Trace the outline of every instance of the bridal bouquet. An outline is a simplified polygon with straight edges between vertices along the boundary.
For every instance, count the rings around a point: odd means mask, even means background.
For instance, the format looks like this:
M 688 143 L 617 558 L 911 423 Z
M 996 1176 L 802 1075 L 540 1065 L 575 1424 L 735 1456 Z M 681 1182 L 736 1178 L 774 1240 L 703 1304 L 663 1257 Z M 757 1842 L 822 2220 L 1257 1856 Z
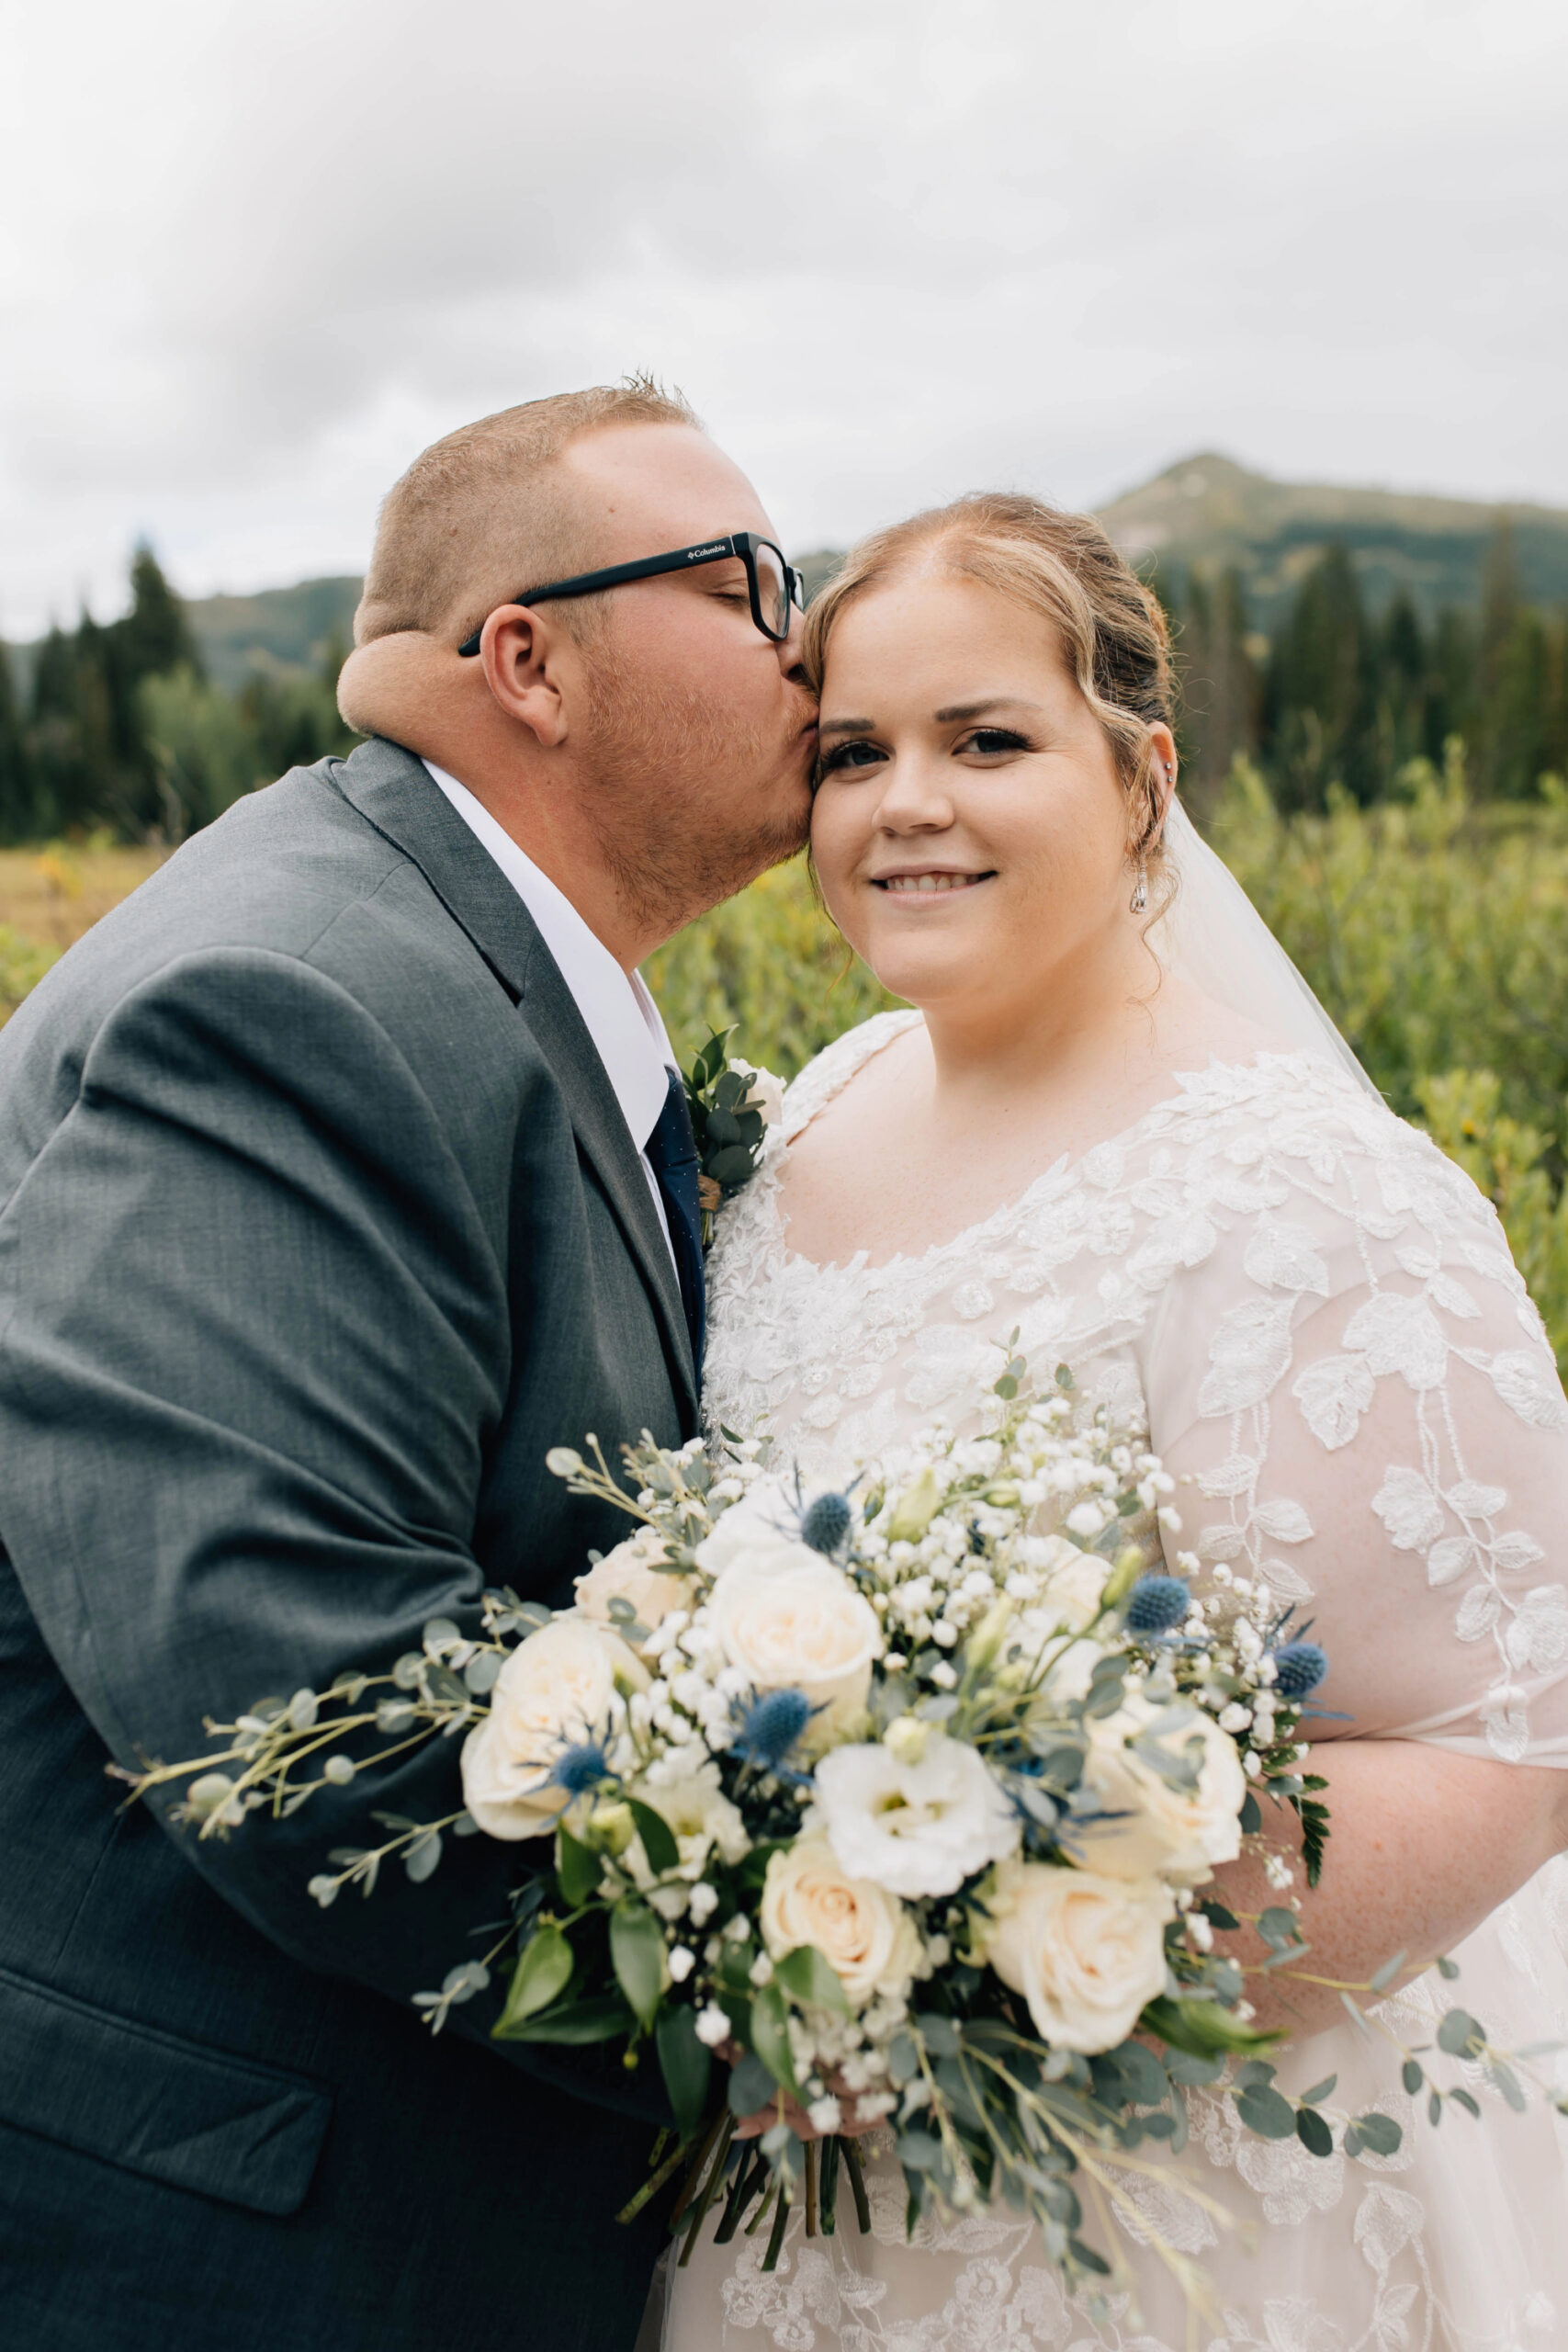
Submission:
M 629 1447 L 623 1486 L 594 1442 L 548 1457 L 574 1491 L 620 1507 L 637 1532 L 588 1566 L 564 1615 L 492 1591 L 472 1633 L 439 1619 L 391 1669 L 260 1702 L 218 1734 L 225 1753 L 142 1773 L 134 1789 L 187 1779 L 182 1815 L 209 1837 L 299 1807 L 423 1739 L 461 1736 L 462 1809 L 433 1823 L 378 1814 L 379 1843 L 335 1849 L 308 1891 L 323 1906 L 396 1860 L 416 1883 L 434 1875 L 448 1834 L 516 1841 L 524 1868 L 505 1929 L 416 2000 L 434 2029 L 508 1969 L 497 2035 L 536 2043 L 610 2045 L 660 2070 L 676 2126 L 632 2210 L 685 2167 L 675 2215 L 689 2251 L 711 2214 L 721 2240 L 770 2222 L 765 2264 L 776 2261 L 790 2211 L 830 2233 L 842 2177 L 868 2226 L 853 2131 L 884 2122 L 904 2169 L 911 2214 L 1000 2199 L 1039 2222 L 1048 2256 L 1075 2282 L 1110 2267 L 1082 2233 L 1085 2182 L 1113 2215 L 1143 2143 L 1185 2144 L 1187 2087 L 1217 2080 L 1229 2064 L 1241 2123 L 1267 2139 L 1294 2134 L 1314 2153 L 1392 2153 L 1399 2127 L 1379 2114 L 1328 2120 L 1329 2083 L 1296 2102 L 1276 2088 L 1237 1963 L 1212 1944 L 1239 1921 L 1203 1889 L 1213 1868 L 1259 1842 L 1278 1901 L 1254 1922 L 1276 1965 L 1302 1952 L 1290 1860 L 1266 1838 L 1264 1804 L 1295 1809 L 1308 1881 L 1320 1869 L 1328 1817 L 1299 1738 L 1302 1710 L 1327 1670 L 1321 1649 L 1292 1634 L 1265 1590 L 1218 1568 L 1201 1599 L 1190 1554 L 1164 1567 L 1158 1536 L 1179 1533 L 1171 1480 L 1135 1430 L 1082 1408 L 1066 1366 L 1037 1395 L 1014 1342 L 985 1406 L 987 1433 L 963 1441 L 933 1427 L 890 1479 L 807 1497 L 770 1473 L 766 1438 L 727 1433 L 723 1451 Z M 759 2139 L 734 2143 L 739 2120 L 767 2112 Z

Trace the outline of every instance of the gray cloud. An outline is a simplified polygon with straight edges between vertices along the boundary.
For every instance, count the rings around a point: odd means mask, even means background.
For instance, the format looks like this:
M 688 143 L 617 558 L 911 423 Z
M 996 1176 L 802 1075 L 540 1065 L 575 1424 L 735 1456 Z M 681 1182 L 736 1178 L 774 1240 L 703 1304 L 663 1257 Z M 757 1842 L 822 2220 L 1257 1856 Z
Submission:
M 846 534 L 956 488 L 1001 479 L 1093 501 L 1193 447 L 1218 445 L 1273 470 L 1568 499 L 1559 391 L 1568 344 L 1562 243 L 1568 37 L 1551 0 L 1111 0 L 1090 12 L 1054 0 L 816 0 L 760 21 L 726 0 L 581 0 L 571 11 L 471 0 L 457 19 L 417 0 L 147 0 L 135 14 L 88 0 L 71 12 L 9 17 L 0 56 L 0 628 L 20 634 L 85 591 L 112 605 L 130 536 L 147 529 L 192 591 L 360 564 L 380 492 L 425 440 L 487 408 L 646 363 L 682 383 L 757 480 L 796 545 Z

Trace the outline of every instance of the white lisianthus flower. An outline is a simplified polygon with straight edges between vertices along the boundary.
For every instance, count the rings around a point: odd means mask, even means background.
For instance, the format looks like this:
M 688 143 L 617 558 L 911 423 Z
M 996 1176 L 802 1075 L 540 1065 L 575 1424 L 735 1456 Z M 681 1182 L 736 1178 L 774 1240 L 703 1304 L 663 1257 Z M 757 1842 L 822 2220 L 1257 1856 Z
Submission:
M 647 1671 L 617 1635 L 585 1620 L 568 1615 L 556 1618 L 531 1634 L 507 1657 L 491 1693 L 489 1714 L 465 1741 L 460 1763 L 465 1805 L 482 1831 L 500 1839 L 520 1839 L 552 1831 L 569 1794 L 551 1780 L 554 1766 L 566 1748 L 606 1736 L 615 1719 L 618 1693 L 648 1684 Z
M 1162 1930 L 1175 1911 L 1171 1891 L 1156 1882 L 1131 1883 L 1070 1868 L 1011 1861 L 1001 1864 L 985 1898 L 992 1918 L 978 1941 L 979 1953 L 1007 1985 L 1023 1996 L 1038 2033 L 1055 2047 L 1092 2055 L 1117 2047 L 1133 2031 L 1145 2004 L 1162 1993 L 1167 1976 Z
M 612 1599 L 622 1598 L 632 1606 L 639 1622 L 652 1632 L 666 1615 L 689 1606 L 693 1596 L 690 1579 L 659 1572 L 668 1555 L 663 1539 L 655 1529 L 644 1527 L 620 1544 L 575 1581 L 576 1607 L 581 1614 L 598 1623 L 612 1623 L 609 1605 Z
M 1247 1794 L 1246 1776 L 1235 1742 L 1201 1711 L 1160 1737 L 1162 1746 L 1176 1758 L 1194 1737 L 1201 1742 L 1202 1758 L 1194 1791 L 1173 1786 L 1125 1744 L 1146 1731 L 1162 1711 L 1135 1690 L 1115 1713 L 1092 1724 L 1083 1786 L 1097 1811 L 1120 1817 L 1083 1821 L 1075 1833 L 1091 1870 L 1127 1881 L 1157 1876 L 1178 1883 L 1196 1884 L 1208 1879 L 1214 1865 L 1235 1860 L 1241 1849 L 1240 1813 Z
M 800 1564 L 760 1568 L 739 1559 L 717 1578 L 708 1604 L 709 1621 L 728 1665 L 741 1671 L 757 1693 L 796 1688 L 817 1710 L 801 1743 L 807 1752 L 838 1732 L 852 1728 L 866 1705 L 874 1663 L 883 1646 L 879 1619 L 848 1577 L 830 1562 L 802 1544 Z
M 740 1814 L 721 1791 L 719 1765 L 711 1758 L 693 1764 L 679 1753 L 629 1784 L 628 1792 L 658 1812 L 674 1835 L 680 1856 L 677 1875 L 693 1882 L 700 1881 L 710 1856 L 716 1849 L 726 1863 L 733 1865 L 744 1858 L 750 1842 Z M 638 1838 L 628 1848 L 625 1861 L 640 1886 L 654 1883 Z
M 1015 1811 L 975 1748 L 932 1731 L 918 1760 L 903 1758 L 884 1743 L 842 1746 L 829 1752 L 817 1767 L 815 1787 L 820 1823 L 843 1871 L 907 1898 L 952 1894 L 967 1876 L 1017 1851 L 1021 1827 Z
M 782 1121 L 784 1102 L 784 1083 L 775 1074 L 745 1061 L 731 1058 L 728 1065 L 730 1070 L 751 1080 L 750 1088 L 740 1108 L 759 1112 L 767 1126 L 776 1125 Z
M 836 1970 L 852 2008 L 861 2009 L 877 1996 L 902 1998 L 923 1964 L 919 1935 L 903 1905 L 878 1885 L 846 1874 L 826 1838 L 807 1835 L 770 1857 L 760 1910 L 761 1933 L 768 1951 L 775 1961 L 800 1945 L 814 1945 Z

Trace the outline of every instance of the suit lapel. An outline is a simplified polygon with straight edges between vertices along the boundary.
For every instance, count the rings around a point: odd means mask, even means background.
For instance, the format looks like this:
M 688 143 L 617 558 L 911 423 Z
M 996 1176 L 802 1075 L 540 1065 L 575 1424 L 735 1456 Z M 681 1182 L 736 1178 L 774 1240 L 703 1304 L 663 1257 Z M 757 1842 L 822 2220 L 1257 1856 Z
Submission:
M 413 862 L 520 1009 L 557 1079 L 580 1145 L 592 1164 L 654 1306 L 670 1369 L 692 1427 L 696 1426 L 697 1400 L 690 1340 L 677 1280 L 642 1162 L 578 1006 L 517 892 L 415 757 L 400 747 L 372 737 L 343 763 L 323 763 L 320 773 L 384 836 Z

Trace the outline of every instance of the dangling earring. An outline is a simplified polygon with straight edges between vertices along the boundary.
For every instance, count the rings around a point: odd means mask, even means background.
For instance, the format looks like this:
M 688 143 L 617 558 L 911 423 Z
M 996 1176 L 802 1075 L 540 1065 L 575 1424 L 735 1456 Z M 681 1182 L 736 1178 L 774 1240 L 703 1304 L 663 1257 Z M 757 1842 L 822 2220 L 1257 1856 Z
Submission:
M 1140 852 L 1135 883 L 1129 903 L 1130 912 L 1140 915 L 1147 910 L 1148 895 L 1146 867 L 1143 855 Z

